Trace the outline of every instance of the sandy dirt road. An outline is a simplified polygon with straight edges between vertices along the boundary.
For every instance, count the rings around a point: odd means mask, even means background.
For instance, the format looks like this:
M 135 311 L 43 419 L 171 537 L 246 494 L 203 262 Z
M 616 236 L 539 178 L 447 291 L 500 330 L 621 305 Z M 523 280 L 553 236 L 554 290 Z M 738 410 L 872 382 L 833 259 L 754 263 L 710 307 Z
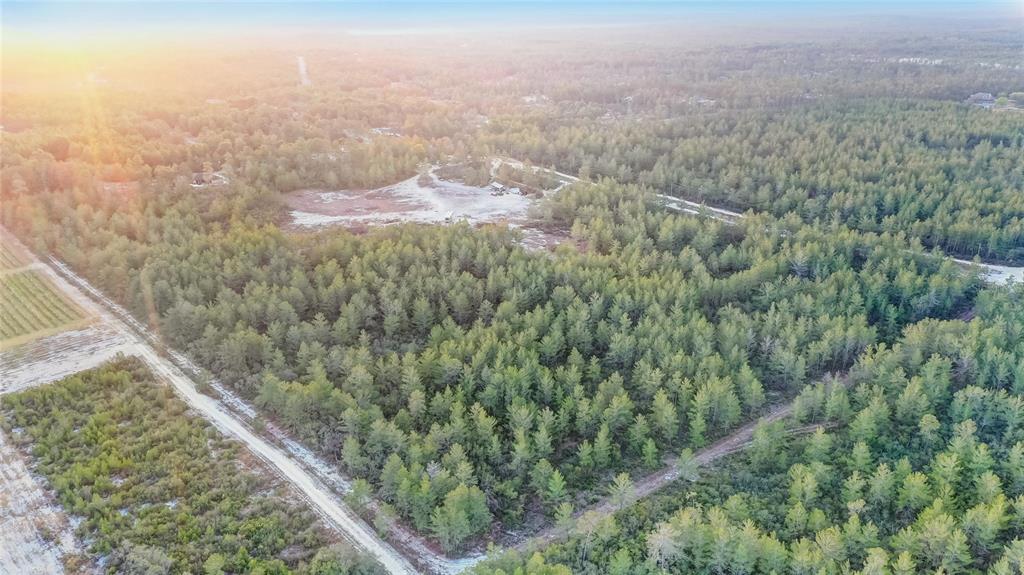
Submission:
M 775 422 L 789 417 L 793 410 L 793 402 L 776 406 L 757 420 L 750 422 L 694 454 L 693 462 L 699 467 L 706 467 L 727 456 L 748 447 L 759 424 Z M 682 473 L 677 456 L 667 457 L 662 469 L 636 480 L 627 500 L 634 501 L 647 497 L 681 478 Z M 566 529 L 552 526 L 517 544 L 514 548 L 521 552 L 529 552 L 540 549 L 549 544 L 567 537 L 572 534 L 574 528 Z M 591 512 L 606 515 L 611 514 L 618 510 L 617 503 L 609 496 L 576 513 L 576 518 Z M 790 429 L 791 433 L 805 432 L 818 426 Z
M 271 423 L 264 425 L 279 445 L 274 444 L 252 431 L 246 420 L 258 418 L 252 407 L 217 382 L 213 386 L 222 397 L 218 399 L 199 393 L 194 382 L 181 368 L 192 371 L 192 365 L 186 357 L 173 350 L 156 351 L 162 346 L 157 335 L 151 333 L 138 320 L 61 262 L 50 257 L 49 263 L 59 289 L 65 289 L 61 282 L 89 302 L 97 311 L 105 324 L 114 326 L 132 340 L 131 353 L 144 360 L 155 374 L 169 383 L 189 405 L 226 434 L 239 440 L 293 486 L 322 517 L 356 547 L 373 555 L 392 574 L 407 574 L 419 572 L 404 555 L 383 539 L 338 497 L 338 492 L 347 492 L 350 484 L 334 467 L 321 460 L 310 450 L 292 439 Z M 479 562 L 484 556 L 479 553 L 452 559 L 438 553 L 421 537 L 400 525 L 395 525 L 392 530 L 395 538 L 400 541 L 405 551 L 429 572 L 444 575 L 454 575 Z

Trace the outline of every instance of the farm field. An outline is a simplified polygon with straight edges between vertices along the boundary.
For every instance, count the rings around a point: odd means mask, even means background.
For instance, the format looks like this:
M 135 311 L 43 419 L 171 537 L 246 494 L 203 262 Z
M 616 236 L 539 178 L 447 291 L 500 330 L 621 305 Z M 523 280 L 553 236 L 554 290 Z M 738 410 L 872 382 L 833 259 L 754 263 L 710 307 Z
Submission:
M 0 276 L 0 349 L 7 348 L 26 342 L 35 337 L 52 333 L 61 328 L 68 327 L 86 318 L 83 312 L 75 305 L 58 294 L 42 274 L 33 269 Z
M 13 248 L 5 243 L 0 243 L 0 271 L 10 270 L 18 268 L 26 264 L 20 254 Z

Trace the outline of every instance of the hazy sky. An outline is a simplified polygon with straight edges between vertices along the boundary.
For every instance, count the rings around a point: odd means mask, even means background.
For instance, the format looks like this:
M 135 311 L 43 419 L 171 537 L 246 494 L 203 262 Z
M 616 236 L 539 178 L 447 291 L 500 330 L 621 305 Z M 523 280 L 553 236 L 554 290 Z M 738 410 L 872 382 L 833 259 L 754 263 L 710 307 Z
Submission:
M 329 25 L 359 28 L 386 26 L 393 27 L 425 27 L 481 24 L 495 26 L 559 22 L 565 24 L 591 24 L 637 22 L 647 19 L 706 17 L 728 15 L 736 17 L 805 16 L 821 13 L 851 13 L 860 14 L 897 11 L 908 12 L 1020 10 L 1024 0 L 989 0 L 970 2 L 959 0 L 861 0 L 856 2 L 825 0 L 754 1 L 750 0 L 647 2 L 595 2 L 582 0 L 450 2 L 422 1 L 340 2 L 171 2 L 149 1 L 121 2 L 13 2 L 2 0 L 4 33 L 39 33 L 105 31 L 126 27 L 157 27 L 162 28 L 187 26 L 228 30 L 239 27 Z

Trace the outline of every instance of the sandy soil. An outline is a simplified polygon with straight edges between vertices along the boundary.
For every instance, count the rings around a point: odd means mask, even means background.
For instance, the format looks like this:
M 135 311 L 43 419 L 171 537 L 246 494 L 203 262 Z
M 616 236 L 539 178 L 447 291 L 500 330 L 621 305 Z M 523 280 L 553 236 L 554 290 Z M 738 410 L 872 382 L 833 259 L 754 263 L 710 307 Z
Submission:
M 131 353 L 133 344 L 123 335 L 105 325 L 93 325 L 84 328 L 48 336 L 17 347 L 0 352 L 0 395 L 55 381 L 81 371 L 96 367 L 120 353 Z
M 367 225 L 385 225 L 410 222 L 423 223 L 439 223 L 466 221 L 470 223 L 507 222 L 523 220 L 534 200 L 517 194 L 494 195 L 487 189 L 441 180 L 431 170 L 429 186 L 420 186 L 418 175 L 393 185 L 371 190 L 348 190 L 336 191 L 306 190 L 293 193 L 286 198 L 293 224 L 298 227 L 313 228 L 334 225 L 354 226 Z
M 519 230 L 522 235 L 521 244 L 529 251 L 549 251 L 570 239 L 568 232 L 546 231 L 533 227 L 527 211 L 536 202 L 535 198 L 512 193 L 494 196 L 492 189 L 476 187 L 441 179 L 435 174 L 436 166 L 429 171 L 430 182 L 426 187 L 419 184 L 419 175 L 392 185 L 370 190 L 341 190 L 337 191 L 305 190 L 292 193 L 285 198 L 290 211 L 291 223 L 295 228 L 312 229 L 338 225 L 356 229 L 412 222 L 434 224 L 465 222 L 475 225 L 501 222 Z M 558 193 L 564 186 L 580 181 L 576 177 L 554 171 L 543 170 L 549 175 L 560 180 L 559 185 L 546 193 Z M 524 164 L 520 161 L 497 157 L 491 164 L 492 177 L 503 163 L 523 170 Z
M 569 233 L 562 231 L 549 231 L 531 227 L 516 227 L 521 235 L 521 239 L 519 243 L 528 251 L 538 252 L 545 251 L 552 251 L 560 245 L 564 243 L 573 241 Z
M 657 194 L 657 197 L 663 201 L 665 206 L 673 210 L 693 215 L 699 215 L 704 212 L 710 217 L 724 222 L 731 223 L 744 216 L 739 213 L 725 209 L 717 208 L 675 197 L 663 194 Z
M 984 276 L 990 283 L 1003 284 L 1013 281 L 1020 283 L 1024 281 L 1024 266 L 1018 267 L 981 263 L 980 266 L 985 269 Z M 975 265 L 971 261 L 955 259 L 956 262 L 966 266 Z
M 12 444 L 9 438 L 0 429 L 0 573 L 15 575 L 57 575 L 65 573 L 64 562 L 75 556 L 79 556 L 77 563 L 82 564 L 83 549 L 75 537 L 72 527 L 62 509 L 54 503 L 41 484 L 30 472 L 22 455 Z M 93 569 L 79 566 L 75 573 L 94 573 Z
M 561 185 L 553 191 L 560 189 L 566 185 L 580 181 L 578 177 L 557 171 L 543 168 L 537 166 L 533 166 L 533 173 L 543 172 L 561 180 Z M 491 172 L 492 176 L 497 174 L 498 168 L 503 164 L 507 164 L 517 169 L 525 169 L 525 164 L 521 161 L 509 158 L 494 158 L 492 162 Z

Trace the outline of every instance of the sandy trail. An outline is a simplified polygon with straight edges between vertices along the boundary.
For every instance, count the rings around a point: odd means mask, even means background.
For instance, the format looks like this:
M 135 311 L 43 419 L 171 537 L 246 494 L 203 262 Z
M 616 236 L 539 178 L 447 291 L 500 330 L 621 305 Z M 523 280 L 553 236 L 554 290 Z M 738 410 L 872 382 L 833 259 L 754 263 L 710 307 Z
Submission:
M 720 208 L 717 208 L 676 197 L 663 194 L 658 194 L 655 196 L 663 201 L 665 206 L 671 209 L 692 215 L 700 215 L 704 214 L 714 219 L 728 223 L 732 223 L 736 220 L 744 216 L 740 213 Z
M 750 444 L 754 431 L 760 423 L 769 423 L 790 417 L 794 404 L 791 402 L 774 408 L 758 420 L 745 425 L 726 437 L 697 452 L 693 461 L 699 466 L 707 466 L 724 457 L 741 450 Z M 679 479 L 681 471 L 678 466 L 678 457 L 666 458 L 666 467 L 635 482 L 628 499 L 634 501 L 647 497 Z M 702 215 L 733 225 L 743 214 L 700 204 L 664 194 L 656 194 L 668 209 L 694 215 Z M 980 267 L 984 269 L 984 277 L 988 282 L 998 284 L 1013 281 L 1024 282 L 1024 268 L 981 263 Z M 540 532 L 513 547 L 520 551 L 533 551 L 570 535 L 570 531 L 553 526 Z M 600 514 L 611 514 L 618 508 L 609 496 L 575 514 L 577 518 L 588 512 L 596 512 Z M 791 434 L 813 430 L 818 426 L 790 429 Z M 954 259 L 957 263 L 967 266 L 975 264 L 967 260 Z
M 390 574 L 409 575 L 417 573 L 416 569 L 390 545 L 379 538 L 377 534 L 306 468 L 283 451 L 255 434 L 221 402 L 198 392 L 193 381 L 176 365 L 158 353 L 149 341 L 157 339 L 125 311 L 60 261 L 51 258 L 41 271 L 47 275 L 59 291 L 86 310 L 96 315 L 102 324 L 125 339 L 120 349 L 124 353 L 140 357 L 157 376 L 165 380 L 190 407 L 224 433 L 240 441 L 254 454 L 265 462 L 296 489 L 325 521 L 356 547 L 372 555 Z M 6 230 L 0 228 L 0 232 L 7 236 Z
M 118 328 L 132 339 L 134 354 L 142 358 L 156 375 L 167 381 L 187 404 L 224 433 L 239 440 L 253 453 L 268 464 L 296 488 L 313 508 L 331 525 L 337 528 L 345 538 L 358 548 L 374 556 L 389 573 L 400 575 L 417 573 L 413 566 L 392 547 L 378 537 L 376 533 L 321 482 L 287 454 L 254 433 L 220 402 L 197 391 L 193 381 L 174 364 L 156 352 L 155 348 L 119 319 L 131 317 L 60 262 L 51 259 L 51 264 L 61 271 L 53 274 L 61 291 L 83 293 L 76 288 L 81 288 L 101 302 L 106 309 L 92 304 L 107 323 Z M 108 309 L 120 317 L 107 313 Z M 139 324 L 133 318 L 130 323 Z
M 1019 283 L 1024 282 L 1024 266 L 1020 267 L 1007 266 L 992 264 L 981 263 L 979 264 L 984 270 L 984 277 L 992 283 L 1003 284 L 1015 281 Z M 957 263 L 968 266 L 974 265 L 974 262 L 960 259 L 954 259 Z
M 703 215 L 722 222 L 731 224 L 744 217 L 742 213 L 695 202 L 678 197 L 665 194 L 655 194 L 665 207 L 674 211 L 697 216 Z M 1006 283 L 1012 280 L 1019 282 L 1024 282 L 1024 266 L 1019 267 L 982 263 L 979 265 L 986 270 L 985 275 L 986 279 L 992 283 Z M 521 169 L 526 165 L 522 162 L 517 160 L 505 158 L 497 158 L 492 164 L 492 174 L 496 172 L 498 167 L 503 163 Z M 558 171 L 548 170 L 571 184 L 580 182 L 579 178 Z M 954 261 L 963 265 L 973 265 L 973 262 L 954 258 Z M 541 169 L 535 166 L 534 171 Z
M 757 420 L 748 423 L 727 436 L 696 452 L 693 461 L 698 467 L 706 467 L 723 458 L 747 447 L 752 441 L 754 432 L 761 423 L 767 424 L 787 418 L 793 413 L 793 402 L 776 406 Z M 660 470 L 636 480 L 627 500 L 631 502 L 647 497 L 681 478 L 682 471 L 679 466 L 679 456 L 672 456 L 665 459 L 665 466 Z M 551 526 L 512 547 L 521 552 L 532 552 L 572 534 L 572 527 L 568 530 L 555 526 Z M 607 497 L 575 513 L 577 519 L 585 513 L 594 512 L 604 515 L 612 514 L 620 509 L 612 497 Z M 802 427 L 789 430 L 792 434 L 815 429 L 817 424 L 808 428 Z
M 741 213 L 713 207 L 676 197 L 663 194 L 656 194 L 657 198 L 662 201 L 666 208 L 691 215 L 703 215 L 725 223 L 732 224 L 745 216 Z M 1024 282 L 1024 266 L 1019 267 L 991 264 L 982 262 L 977 264 L 983 269 L 982 275 L 985 280 L 994 284 L 1005 284 L 1012 281 Z M 964 266 L 976 265 L 971 261 L 953 258 L 955 262 Z
M 565 185 L 581 181 L 577 176 L 574 176 L 551 169 L 540 167 L 542 166 L 533 166 L 531 170 L 535 173 L 542 172 L 546 172 L 563 180 L 559 189 Z M 492 177 L 497 175 L 498 168 L 504 163 L 520 170 L 525 169 L 525 165 L 522 161 L 504 157 L 493 158 L 491 165 L 491 173 Z

